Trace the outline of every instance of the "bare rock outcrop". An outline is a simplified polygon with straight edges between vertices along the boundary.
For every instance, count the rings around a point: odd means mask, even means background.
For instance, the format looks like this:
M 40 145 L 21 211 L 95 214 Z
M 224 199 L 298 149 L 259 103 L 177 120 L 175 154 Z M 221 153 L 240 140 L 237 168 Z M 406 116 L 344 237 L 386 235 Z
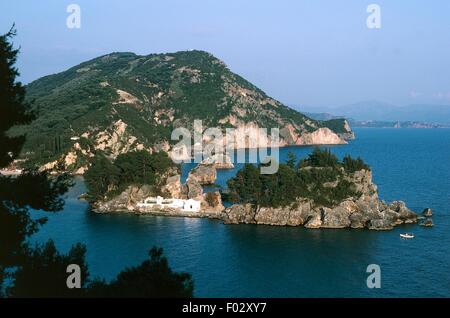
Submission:
M 167 178 L 166 182 L 162 187 L 162 192 L 168 196 L 172 198 L 176 198 L 179 199 L 183 198 L 183 187 L 180 180 L 180 175 L 176 174 L 178 175 L 174 175 Z
M 215 167 L 212 165 L 198 165 L 197 167 L 190 171 L 188 178 L 188 181 L 196 180 L 199 184 L 203 185 L 214 184 L 216 180 L 217 175 Z
M 224 154 L 216 154 L 203 160 L 200 164 L 201 165 L 209 166 L 211 165 L 212 166 L 216 169 L 233 169 L 235 165 L 231 162 L 231 158 L 228 155 Z
M 221 196 L 219 191 L 215 191 L 213 192 L 208 192 L 203 194 L 203 196 L 201 206 L 201 211 L 204 213 L 216 214 L 219 218 L 221 212 L 225 209 L 222 203 Z
M 186 195 L 188 199 L 202 200 L 203 196 L 203 189 L 201 185 L 197 180 L 197 179 L 192 178 L 187 180 L 186 184 L 184 186 L 184 192 Z
M 423 216 L 426 217 L 430 217 L 434 214 L 433 213 L 431 208 L 425 208 L 422 213 Z
M 153 188 L 147 185 L 142 186 L 128 186 L 123 192 L 111 199 L 100 201 L 96 201 L 93 205 L 93 211 L 100 213 L 105 213 L 115 211 L 134 211 L 136 204 L 144 199 L 149 196 L 153 195 Z
M 433 227 L 434 225 L 433 221 L 431 219 L 427 219 L 425 220 L 421 223 L 420 224 L 421 226 L 426 227 Z

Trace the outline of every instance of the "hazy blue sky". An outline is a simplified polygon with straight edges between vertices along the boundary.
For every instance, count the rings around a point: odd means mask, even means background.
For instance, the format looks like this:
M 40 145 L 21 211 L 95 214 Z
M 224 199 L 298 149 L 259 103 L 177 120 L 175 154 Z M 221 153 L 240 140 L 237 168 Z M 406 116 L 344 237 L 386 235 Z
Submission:
M 375 99 L 396 104 L 423 103 L 450 103 L 450 0 L 437 1 L 394 0 L 386 1 L 340 0 L 282 1 L 241 0 L 117 1 L 85 1 L 75 0 L 33 1 L 15 0 L 0 2 L 0 32 L 4 34 L 15 21 L 18 32 L 15 42 L 22 47 L 19 64 L 23 82 L 28 82 L 42 76 L 61 71 L 80 62 L 114 51 L 130 51 L 140 54 L 196 49 L 209 51 L 221 59 L 234 71 L 252 82 L 274 97 L 287 104 L 320 106 L 337 105 Z M 67 29 L 66 24 L 66 7 L 73 2 L 81 6 L 81 29 Z M 381 29 L 368 29 L 366 8 L 371 2 L 381 6 Z

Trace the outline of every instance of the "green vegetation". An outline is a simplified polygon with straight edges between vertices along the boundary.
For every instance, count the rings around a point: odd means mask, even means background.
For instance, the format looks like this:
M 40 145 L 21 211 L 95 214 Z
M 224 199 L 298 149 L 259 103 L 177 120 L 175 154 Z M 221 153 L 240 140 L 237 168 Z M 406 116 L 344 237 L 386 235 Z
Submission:
M 193 297 L 193 282 L 190 274 L 173 272 L 169 266 L 167 260 L 163 255 L 163 249 L 153 247 L 149 252 L 149 259 L 142 262 L 139 266 L 128 268 L 119 273 L 115 279 L 108 283 L 103 280 L 94 280 L 88 287 L 86 293 L 88 297 L 135 297 L 164 298 L 171 297 L 180 298 Z
M 154 247 L 149 251 L 148 259 L 144 261 L 138 266 L 127 268 L 122 271 L 110 282 L 100 279 L 91 279 L 85 257 L 87 251 L 85 246 L 79 243 L 72 247 L 66 255 L 58 252 L 52 239 L 45 244 L 29 251 L 29 256 L 23 260 L 20 267 L 15 274 L 14 284 L 6 288 L 6 297 L 31 297 L 35 298 L 54 297 L 60 298 L 87 297 L 140 297 L 156 298 L 171 297 L 193 297 L 193 282 L 190 274 L 173 272 L 170 267 L 162 249 Z M 68 264 L 76 264 L 80 266 L 81 288 L 67 289 L 66 281 L 69 274 L 66 271 Z
M 292 153 L 288 155 L 287 163 L 279 165 L 279 171 L 274 174 L 260 174 L 260 167 L 248 163 L 238 172 L 236 176 L 228 181 L 228 191 L 227 195 L 233 202 L 250 203 L 256 206 L 272 207 L 289 206 L 295 203 L 299 197 L 313 200 L 314 204 L 332 207 L 348 197 L 359 196 L 354 184 L 345 177 L 354 172 L 363 169 L 369 170 L 369 168 L 360 158 L 356 159 L 346 156 L 342 162 L 328 150 L 322 150 L 315 148 L 313 152 L 305 159 L 298 162 Z
M 102 200 L 106 197 L 111 197 L 120 193 L 130 185 L 147 185 L 154 186 L 155 193 L 159 193 L 161 180 L 161 176 L 173 169 L 178 168 L 168 156 L 165 152 L 160 152 L 151 154 L 146 151 L 136 151 L 119 155 L 113 162 L 102 156 L 97 156 L 93 164 L 85 174 L 84 177 L 88 190 L 89 199 L 94 201 L 97 200 Z
M 322 122 L 323 126 L 328 128 L 337 133 L 345 133 L 349 132 L 345 129 L 345 119 L 341 118 L 335 118 L 337 119 L 333 119 L 327 120 Z
M 307 158 L 300 161 L 300 167 L 327 167 L 335 169 L 340 165 L 338 158 L 328 149 L 322 150 L 316 146 L 311 154 Z
M 139 56 L 132 53 L 113 53 L 90 60 L 60 73 L 44 77 L 26 85 L 26 99 L 38 117 L 30 125 L 15 127 L 11 133 L 16 136 L 27 134 L 21 157 L 28 158 L 31 165 L 42 164 L 56 160 L 69 151 L 76 141 L 70 139 L 88 132 L 90 141 L 94 142 L 96 134 L 105 131 L 110 133 L 111 124 L 120 120 L 127 124 L 127 132 L 137 138 L 137 142 L 148 148 L 167 141 L 171 144 L 170 135 L 174 127 L 191 127 L 194 119 L 202 119 L 204 126 L 225 128 L 233 126 L 228 122 L 223 120 L 229 116 L 235 116 L 246 122 L 253 121 L 266 128 L 283 127 L 292 124 L 299 133 L 310 132 L 325 126 L 340 132 L 343 128 L 343 122 L 322 122 L 314 120 L 270 98 L 262 91 L 238 75 L 233 73 L 219 60 L 207 52 L 194 50 L 163 54 L 152 54 L 145 56 Z M 118 89 L 132 95 L 132 100 L 118 102 L 120 98 Z M 98 149 L 99 154 L 110 155 Z
M 31 245 L 28 239 L 46 223 L 46 218 L 37 219 L 30 214 L 30 209 L 52 212 L 60 211 L 64 205 L 63 195 L 72 183 L 71 179 L 66 173 L 53 178 L 44 171 L 38 171 L 35 166 L 30 165 L 30 169 L 16 177 L 0 176 L 0 297 L 51 297 L 55 298 L 68 297 L 191 297 L 193 293 L 193 283 L 190 274 L 172 272 L 166 258 L 162 256 L 162 249 L 153 248 L 150 252 L 148 260 L 144 261 L 141 265 L 124 270 L 110 283 L 100 280 L 89 280 L 88 266 L 85 260 L 86 249 L 84 245 L 77 243 L 65 254 L 58 252 L 52 240 L 44 244 Z M 25 100 L 25 89 L 16 79 L 19 73 L 15 66 L 18 51 L 14 49 L 10 39 L 16 34 L 13 28 L 6 34 L 0 36 L 0 168 L 6 167 L 16 159 L 25 141 L 25 137 L 21 135 L 11 136 L 10 129 L 15 125 L 25 125 L 35 118 Z M 68 277 L 67 268 L 69 264 L 78 264 L 81 270 L 81 289 L 68 289 L 66 282 Z M 164 171 L 169 166 L 163 154 L 155 154 L 152 158 L 152 168 Z M 64 146 L 59 139 L 53 137 L 53 152 L 60 151 Z M 137 154 L 136 164 L 148 167 L 145 156 Z M 141 180 L 152 175 L 144 171 L 137 177 Z M 59 77 L 63 83 L 65 76 L 71 77 L 70 73 Z M 50 89 L 56 90 L 58 85 Z
M 348 154 L 343 159 L 343 166 L 346 172 L 352 173 L 356 171 L 363 170 L 370 170 L 370 167 L 359 157 L 356 159 L 351 158 Z

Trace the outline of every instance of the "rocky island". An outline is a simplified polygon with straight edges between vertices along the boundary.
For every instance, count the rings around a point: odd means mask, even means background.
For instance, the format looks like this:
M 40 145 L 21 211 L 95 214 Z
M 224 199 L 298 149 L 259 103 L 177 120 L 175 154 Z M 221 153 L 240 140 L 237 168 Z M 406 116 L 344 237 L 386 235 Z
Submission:
M 222 212 L 221 217 L 225 223 L 233 224 L 242 223 L 276 225 L 303 226 L 307 228 L 365 228 L 373 230 L 390 230 L 397 225 L 407 223 L 417 223 L 418 215 L 406 207 L 405 203 L 401 201 L 395 201 L 389 204 L 379 199 L 376 185 L 372 182 L 372 173 L 369 166 L 364 163 L 360 158 L 356 159 L 346 156 L 341 162 L 328 150 L 322 151 L 317 148 L 306 158 L 297 163 L 295 158 L 291 157 L 286 164 L 281 164 L 278 172 L 274 175 L 261 175 L 254 166 L 247 165 L 233 178 L 228 181 L 231 199 L 237 203 L 226 209 Z
M 134 157 L 147 156 L 146 162 L 151 162 L 147 167 L 147 172 L 153 169 L 152 184 L 144 184 L 135 179 L 126 185 L 105 184 L 103 193 L 92 201 L 94 211 L 102 213 L 121 211 L 172 216 L 205 217 L 220 219 L 227 224 L 259 224 L 285 226 L 303 226 L 307 228 L 366 228 L 372 230 L 389 230 L 400 224 L 413 223 L 418 222 L 418 215 L 406 207 L 403 201 L 395 201 L 389 204 L 379 199 L 376 185 L 372 181 L 372 171 L 361 159 L 354 159 L 347 156 L 340 162 L 330 151 L 317 148 L 305 159 L 298 161 L 292 155 L 286 164 L 281 164 L 277 173 L 270 175 L 260 174 L 258 167 L 248 163 L 235 176 L 228 181 L 228 189 L 222 193 L 218 191 L 204 193 L 202 185 L 214 183 L 216 176 L 215 166 L 211 165 L 200 165 L 191 171 L 185 183 L 180 182 L 179 170 L 164 153 L 149 155 L 143 152 L 138 155 L 131 153 L 124 155 L 127 162 L 135 161 Z M 88 188 L 98 184 L 98 174 L 111 175 L 95 164 L 86 175 Z M 195 210 L 186 209 L 183 205 L 190 200 L 198 203 L 199 208 Z M 222 203 L 222 198 L 235 203 L 226 209 Z M 119 167 L 124 159 L 121 155 L 112 165 Z M 147 208 L 143 203 L 149 198 L 155 201 Z M 132 175 L 140 175 L 135 170 Z M 110 166 L 109 171 L 117 170 Z M 128 166 L 139 167 L 131 164 Z

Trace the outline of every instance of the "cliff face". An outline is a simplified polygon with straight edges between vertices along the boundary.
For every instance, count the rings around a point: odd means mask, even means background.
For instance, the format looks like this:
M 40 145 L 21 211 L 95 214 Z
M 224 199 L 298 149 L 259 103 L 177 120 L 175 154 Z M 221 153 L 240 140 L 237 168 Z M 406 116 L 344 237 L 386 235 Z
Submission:
M 405 203 L 400 201 L 395 201 L 390 204 L 386 204 L 378 199 L 377 187 L 372 181 L 372 176 L 370 171 L 362 170 L 354 173 L 348 177 L 350 181 L 354 182 L 360 195 L 358 198 L 349 198 L 344 200 L 334 207 L 317 206 L 310 200 L 299 198 L 297 202 L 289 207 L 272 208 L 268 207 L 262 207 L 256 208 L 250 204 L 238 205 L 234 205 L 224 210 L 221 216 L 225 223 L 232 224 L 242 223 L 286 226 L 303 226 L 307 228 L 367 228 L 373 230 L 389 230 L 397 225 L 405 223 L 413 223 L 417 222 L 417 215 L 406 207 Z

